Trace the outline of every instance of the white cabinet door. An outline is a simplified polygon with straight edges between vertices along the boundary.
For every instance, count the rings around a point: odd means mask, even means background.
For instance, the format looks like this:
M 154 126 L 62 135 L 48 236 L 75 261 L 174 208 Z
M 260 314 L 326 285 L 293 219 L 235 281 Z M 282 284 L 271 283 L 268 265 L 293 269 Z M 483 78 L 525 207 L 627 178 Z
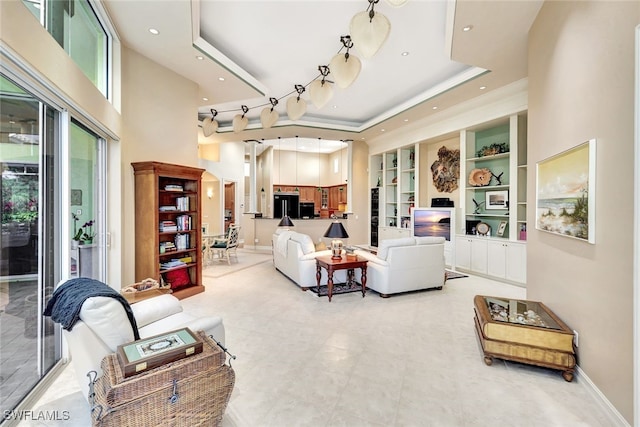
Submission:
M 510 242 L 506 248 L 506 249 L 505 279 L 521 283 L 526 283 L 526 244 Z
M 471 270 L 471 239 L 463 236 L 459 236 L 456 240 L 456 244 L 455 248 L 456 256 L 455 258 L 456 262 L 456 267 L 467 270 Z
M 471 270 L 483 274 L 487 274 L 487 242 L 485 238 L 477 239 L 471 239 Z
M 487 252 L 488 256 L 487 263 L 487 274 L 493 276 L 501 278 L 505 278 L 506 272 L 506 263 L 507 243 L 496 241 L 489 241 L 487 244 Z
M 487 245 L 486 238 L 476 238 L 464 236 L 460 236 L 456 239 L 455 250 L 456 257 L 455 262 L 457 267 L 474 272 L 485 274 L 487 273 Z

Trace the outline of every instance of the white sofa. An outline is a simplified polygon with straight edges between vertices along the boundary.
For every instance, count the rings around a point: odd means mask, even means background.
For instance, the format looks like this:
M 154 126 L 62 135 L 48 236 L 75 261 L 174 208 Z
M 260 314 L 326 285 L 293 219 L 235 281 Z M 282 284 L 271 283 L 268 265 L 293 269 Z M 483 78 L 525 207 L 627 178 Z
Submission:
M 442 289 L 446 279 L 444 254 L 445 237 L 410 237 L 384 240 L 380 242 L 376 255 L 366 250 L 357 249 L 355 253 L 361 257 L 367 259 L 367 287 L 379 293 L 381 297 L 387 297 L 396 293 L 433 288 Z
M 87 372 L 94 371 L 101 375 L 100 363 L 106 355 L 116 352 L 118 346 L 134 340 L 132 328 L 123 306 L 118 300 L 108 297 L 91 297 L 83 302 L 80 312 L 80 320 L 73 326 L 71 331 L 62 330 L 68 343 L 76 376 L 82 392 L 86 399 L 89 392 Z M 201 330 L 224 345 L 225 331 L 222 318 L 213 316 L 198 318 L 183 311 L 180 301 L 174 296 L 167 294 L 130 304 L 138 327 L 140 338 L 144 338 L 185 327 L 195 332 Z
M 331 250 L 326 250 L 316 251 L 314 243 L 310 236 L 305 234 L 287 230 L 279 230 L 272 236 L 273 258 L 275 268 L 294 282 L 304 290 L 317 286 L 316 272 L 317 272 L 315 257 L 325 255 L 331 255 Z M 334 273 L 334 283 L 346 282 L 346 271 L 338 271 Z M 326 269 L 321 269 L 321 284 L 327 284 Z

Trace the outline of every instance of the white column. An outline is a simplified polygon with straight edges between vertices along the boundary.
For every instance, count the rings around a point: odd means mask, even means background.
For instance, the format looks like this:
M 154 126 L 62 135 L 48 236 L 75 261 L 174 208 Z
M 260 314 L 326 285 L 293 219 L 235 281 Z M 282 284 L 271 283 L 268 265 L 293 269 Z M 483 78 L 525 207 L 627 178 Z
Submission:
M 347 208 L 345 213 L 353 213 L 352 210 L 353 203 L 352 199 L 353 183 L 353 175 L 352 171 L 353 167 L 353 140 L 345 140 L 347 147 Z
M 257 195 L 256 182 L 256 149 L 257 141 L 248 141 L 250 150 L 250 162 L 249 181 L 250 185 L 249 204 L 249 213 L 257 213 L 256 202 Z

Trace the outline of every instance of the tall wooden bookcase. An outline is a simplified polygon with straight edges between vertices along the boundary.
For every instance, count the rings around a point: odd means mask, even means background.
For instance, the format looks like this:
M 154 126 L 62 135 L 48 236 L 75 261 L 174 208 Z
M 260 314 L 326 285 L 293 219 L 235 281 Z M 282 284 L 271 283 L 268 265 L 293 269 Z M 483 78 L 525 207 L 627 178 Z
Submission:
M 150 277 L 159 281 L 179 283 L 189 282 L 172 288 L 175 296 L 181 299 L 204 291 L 202 274 L 201 179 L 204 169 L 150 161 L 132 163 L 135 177 L 135 280 L 139 281 Z M 187 272 L 188 280 L 183 276 L 180 281 L 171 276 L 180 275 L 180 269 Z M 181 265 L 167 266 L 172 260 L 181 260 Z

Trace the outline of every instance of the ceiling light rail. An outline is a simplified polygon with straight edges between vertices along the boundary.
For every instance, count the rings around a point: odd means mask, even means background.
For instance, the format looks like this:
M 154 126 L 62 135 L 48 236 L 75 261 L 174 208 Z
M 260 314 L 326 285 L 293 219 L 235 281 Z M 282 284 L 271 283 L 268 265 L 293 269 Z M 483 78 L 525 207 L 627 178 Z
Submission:
M 233 132 L 238 133 L 246 129 L 249 121 L 245 114 L 249 111 L 256 108 L 267 107 L 261 111 L 260 118 L 263 128 L 271 128 L 279 118 L 278 112 L 274 110 L 279 101 L 295 93 L 298 95 L 291 97 L 286 102 L 287 114 L 290 120 L 295 121 L 302 117 L 306 112 L 306 102 L 301 96 L 308 86 L 311 100 L 318 110 L 325 106 L 333 96 L 333 81 L 327 80 L 327 76 L 331 73 L 337 85 L 343 89 L 347 88 L 357 79 L 362 67 L 360 59 L 349 51 L 355 46 L 359 53 L 366 59 L 373 57 L 379 50 L 388 38 L 391 26 L 387 17 L 375 11 L 375 6 L 380 0 L 367 0 L 368 5 L 365 11 L 355 14 L 350 23 L 350 35 L 340 36 L 341 47 L 328 65 L 322 65 L 318 67 L 320 74 L 306 85 L 294 84 L 294 90 L 278 98 L 270 97 L 269 102 L 253 107 L 241 106 L 242 113 L 234 116 L 232 122 Z M 237 109 L 222 111 L 211 109 L 212 117 L 203 119 L 203 133 L 206 138 L 216 132 L 219 125 L 215 118 L 218 113 L 225 113 L 238 111 Z M 408 0 L 385 0 L 388 4 L 394 7 L 403 6 Z

